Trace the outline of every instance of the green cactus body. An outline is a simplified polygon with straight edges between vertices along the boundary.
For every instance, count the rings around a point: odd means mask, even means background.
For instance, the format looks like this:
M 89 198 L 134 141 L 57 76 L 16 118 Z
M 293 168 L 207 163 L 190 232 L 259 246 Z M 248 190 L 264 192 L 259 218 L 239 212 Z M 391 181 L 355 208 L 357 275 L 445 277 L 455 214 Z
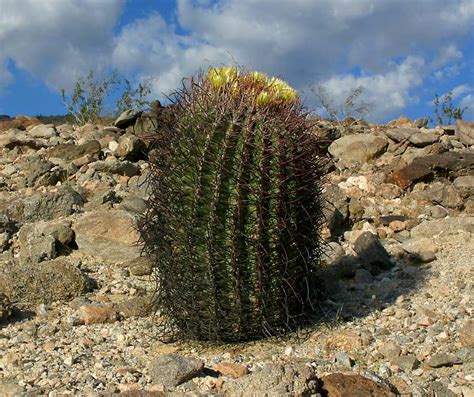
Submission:
M 140 224 L 146 252 L 156 259 L 155 273 L 158 281 L 156 303 L 166 330 L 175 335 L 193 339 L 217 341 L 242 341 L 286 332 L 300 320 L 311 314 L 318 290 L 315 273 L 320 251 L 319 227 L 322 215 L 320 199 L 321 164 L 317 143 L 310 132 L 311 126 L 293 90 L 281 80 L 267 78 L 263 74 L 242 72 L 232 68 L 210 69 L 207 75 L 196 78 L 176 94 L 169 122 L 154 141 L 154 155 L 150 159 L 151 172 L 149 210 Z

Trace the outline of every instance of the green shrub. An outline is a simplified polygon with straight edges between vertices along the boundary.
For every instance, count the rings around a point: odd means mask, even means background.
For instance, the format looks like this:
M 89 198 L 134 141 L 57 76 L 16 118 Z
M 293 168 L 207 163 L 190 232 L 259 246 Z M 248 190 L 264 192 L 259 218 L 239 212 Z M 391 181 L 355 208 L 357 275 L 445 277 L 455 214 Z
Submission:
M 80 126 L 89 123 L 97 123 L 103 116 L 116 117 L 125 110 L 129 109 L 136 110 L 141 110 L 149 104 L 147 97 L 151 93 L 150 80 L 139 84 L 134 90 L 128 80 L 119 78 L 117 72 L 113 71 L 111 75 L 100 80 L 94 78 L 94 72 L 91 70 L 86 78 L 80 77 L 75 84 L 74 88 L 70 96 L 66 95 L 65 89 L 61 89 L 62 100 L 69 114 L 73 116 L 75 120 Z M 113 112 L 106 113 L 106 104 L 118 89 L 122 91 L 120 97 L 116 100 Z
M 440 125 L 450 124 L 456 120 L 462 120 L 465 111 L 467 107 L 462 108 L 453 104 L 452 90 L 448 92 L 448 93 L 440 97 L 436 93 L 433 101 L 434 109 L 434 113 L 436 121 Z M 430 118 L 431 122 L 434 120 Z
M 161 336 L 214 341 L 242 341 L 285 333 L 313 313 L 319 286 L 315 274 L 321 249 L 319 231 L 322 215 L 320 194 L 321 164 L 317 140 L 310 132 L 312 128 L 309 115 L 303 110 L 295 91 L 283 81 L 255 72 L 247 72 L 233 68 L 217 68 L 191 79 L 171 97 L 173 104 L 167 108 L 168 119 L 156 134 L 150 156 L 150 196 L 147 213 L 140 223 L 144 249 L 155 261 L 155 273 L 158 283 L 155 303 L 163 326 Z

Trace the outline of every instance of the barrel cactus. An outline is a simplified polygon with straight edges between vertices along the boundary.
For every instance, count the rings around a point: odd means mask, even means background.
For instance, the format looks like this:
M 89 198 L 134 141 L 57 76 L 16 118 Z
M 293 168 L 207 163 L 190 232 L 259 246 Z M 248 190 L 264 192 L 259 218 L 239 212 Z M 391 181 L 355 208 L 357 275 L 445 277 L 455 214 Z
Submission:
M 140 223 L 145 252 L 154 259 L 157 283 L 156 304 L 164 337 L 183 337 L 187 339 L 214 341 L 245 341 L 286 332 L 313 313 L 319 287 L 315 273 L 321 249 L 319 231 L 322 215 L 320 192 L 321 166 L 317 140 L 311 132 L 311 122 L 294 89 L 280 79 L 231 67 L 211 69 L 183 83 L 183 87 L 171 97 L 167 120 L 153 138 L 150 162 L 148 211 Z

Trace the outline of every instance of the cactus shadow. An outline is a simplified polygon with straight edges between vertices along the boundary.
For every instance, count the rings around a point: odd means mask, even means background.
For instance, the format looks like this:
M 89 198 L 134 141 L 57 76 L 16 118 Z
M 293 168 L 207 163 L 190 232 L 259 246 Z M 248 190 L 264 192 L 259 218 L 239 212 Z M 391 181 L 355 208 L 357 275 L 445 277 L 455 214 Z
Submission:
M 345 255 L 332 262 L 322 265 L 318 273 L 319 280 L 323 288 L 315 317 L 310 325 L 335 322 L 345 322 L 364 317 L 392 306 L 402 296 L 408 296 L 415 291 L 424 283 L 428 271 L 431 267 L 431 263 L 422 263 L 415 257 L 400 257 L 387 254 L 391 265 L 380 268 L 369 262 L 373 253 L 369 248 L 366 252 L 361 251 L 356 255 Z

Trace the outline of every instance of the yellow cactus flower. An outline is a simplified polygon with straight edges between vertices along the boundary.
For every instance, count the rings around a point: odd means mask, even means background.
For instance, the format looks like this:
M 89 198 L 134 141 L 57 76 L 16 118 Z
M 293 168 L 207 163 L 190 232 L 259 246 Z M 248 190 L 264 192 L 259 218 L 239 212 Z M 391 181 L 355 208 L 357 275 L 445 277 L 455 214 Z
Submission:
M 257 96 L 256 100 L 257 106 L 264 106 L 270 103 L 271 99 L 272 99 L 270 94 L 266 91 L 261 91 Z
M 213 88 L 218 89 L 224 85 L 234 81 L 238 77 L 238 72 L 236 68 L 230 67 L 223 67 L 219 68 L 211 68 L 208 72 L 208 78 Z
M 274 99 L 286 102 L 291 102 L 296 100 L 297 96 L 296 91 L 284 81 L 280 79 L 276 78 L 271 78 L 268 83 L 269 88 L 271 89 L 272 95 Z
M 255 71 L 248 74 L 247 75 L 248 78 L 252 81 L 259 84 L 266 85 L 268 80 L 268 76 L 266 74 L 256 71 Z

